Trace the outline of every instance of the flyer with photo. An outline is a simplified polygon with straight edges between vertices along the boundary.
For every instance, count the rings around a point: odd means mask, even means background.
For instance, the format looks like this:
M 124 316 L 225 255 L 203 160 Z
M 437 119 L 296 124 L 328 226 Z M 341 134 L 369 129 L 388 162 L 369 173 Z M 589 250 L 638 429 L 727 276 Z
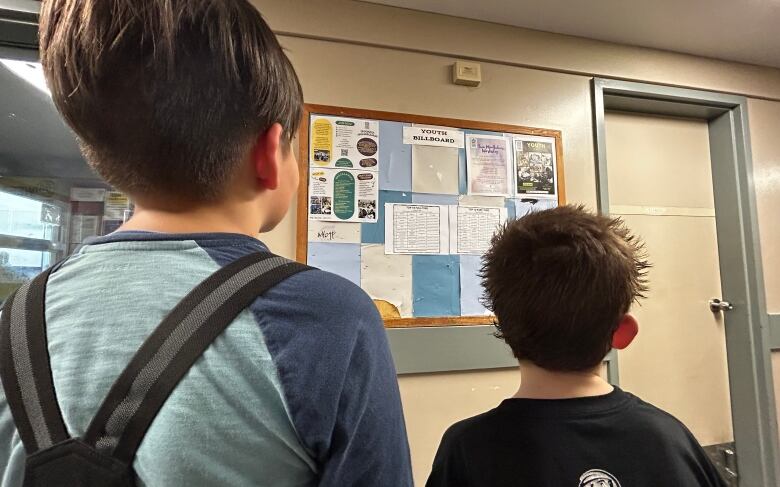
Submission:
M 557 162 L 554 138 L 533 136 L 523 136 L 513 138 L 515 154 L 517 180 L 516 195 L 520 195 L 557 196 Z
M 468 195 L 501 196 L 508 196 L 510 192 L 511 170 L 509 140 L 501 136 L 481 135 L 474 135 L 468 134 L 466 138 L 468 189 Z
M 379 215 L 378 200 L 378 176 L 377 172 L 344 169 L 322 168 L 315 168 L 311 167 L 309 173 L 309 220 L 372 223 L 376 223 Z
M 369 171 L 378 171 L 379 151 L 379 122 L 375 120 L 369 120 L 315 115 L 310 118 L 310 167 L 333 168 L 348 168 Z

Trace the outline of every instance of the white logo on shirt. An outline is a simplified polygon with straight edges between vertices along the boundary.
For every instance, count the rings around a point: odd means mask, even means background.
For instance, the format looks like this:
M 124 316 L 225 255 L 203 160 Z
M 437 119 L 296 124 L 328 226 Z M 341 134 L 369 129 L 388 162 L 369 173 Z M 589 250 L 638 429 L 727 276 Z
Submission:
M 621 487 L 619 482 L 615 476 L 604 470 L 598 469 L 593 469 L 584 473 L 580 478 L 579 483 L 579 487 Z

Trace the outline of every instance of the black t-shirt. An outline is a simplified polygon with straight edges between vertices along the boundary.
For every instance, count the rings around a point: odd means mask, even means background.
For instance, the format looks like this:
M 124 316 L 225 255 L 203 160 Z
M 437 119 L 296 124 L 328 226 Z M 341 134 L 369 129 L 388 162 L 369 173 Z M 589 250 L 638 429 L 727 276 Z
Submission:
M 726 487 L 716 470 L 690 431 L 671 415 L 617 388 L 605 396 L 558 400 L 506 399 L 495 409 L 455 424 L 445 433 L 435 459 L 427 487 L 703 487 Z

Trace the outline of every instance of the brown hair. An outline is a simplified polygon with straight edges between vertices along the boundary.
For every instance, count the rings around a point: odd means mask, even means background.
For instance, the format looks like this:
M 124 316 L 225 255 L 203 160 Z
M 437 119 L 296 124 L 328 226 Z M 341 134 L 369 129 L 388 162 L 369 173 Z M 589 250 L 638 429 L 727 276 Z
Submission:
M 486 304 L 497 316 L 497 336 L 507 341 L 517 359 L 528 360 L 545 369 L 561 371 L 584 371 L 599 365 L 611 348 L 611 340 L 620 320 L 636 299 L 643 297 L 647 289 L 646 271 L 649 267 L 641 241 L 629 233 L 621 220 L 589 213 L 581 206 L 564 206 L 554 209 L 533 213 L 508 223 L 493 237 L 492 247 L 485 256 L 482 273 Z
M 219 198 L 243 158 L 247 156 L 256 137 L 277 121 L 282 125 L 289 141 L 301 120 L 302 91 L 294 69 L 268 25 L 248 0 L 44 0 L 40 20 L 40 45 L 44 70 L 55 104 L 78 137 L 87 160 L 109 183 L 131 194 L 146 194 L 206 201 Z

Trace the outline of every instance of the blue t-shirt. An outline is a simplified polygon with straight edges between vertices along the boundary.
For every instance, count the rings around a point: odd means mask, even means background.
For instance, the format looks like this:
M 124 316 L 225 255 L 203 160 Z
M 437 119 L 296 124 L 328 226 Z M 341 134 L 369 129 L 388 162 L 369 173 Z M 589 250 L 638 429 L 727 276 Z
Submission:
M 207 350 L 178 385 L 154 421 L 138 451 L 134 465 L 140 485 L 149 487 L 192 486 L 339 486 L 403 487 L 412 485 L 410 459 L 396 376 L 382 322 L 371 300 L 354 283 L 316 269 L 295 275 L 273 288 L 247 308 Z M 251 237 L 229 234 L 172 235 L 141 232 L 120 232 L 89 242 L 63 264 L 49 279 L 46 297 L 47 336 L 55 390 L 70 435 L 82 436 L 110 387 L 141 344 L 165 316 L 191 289 L 219 268 L 247 254 L 268 249 Z M 4 396 L 0 390 L 0 487 L 21 487 L 25 453 Z

